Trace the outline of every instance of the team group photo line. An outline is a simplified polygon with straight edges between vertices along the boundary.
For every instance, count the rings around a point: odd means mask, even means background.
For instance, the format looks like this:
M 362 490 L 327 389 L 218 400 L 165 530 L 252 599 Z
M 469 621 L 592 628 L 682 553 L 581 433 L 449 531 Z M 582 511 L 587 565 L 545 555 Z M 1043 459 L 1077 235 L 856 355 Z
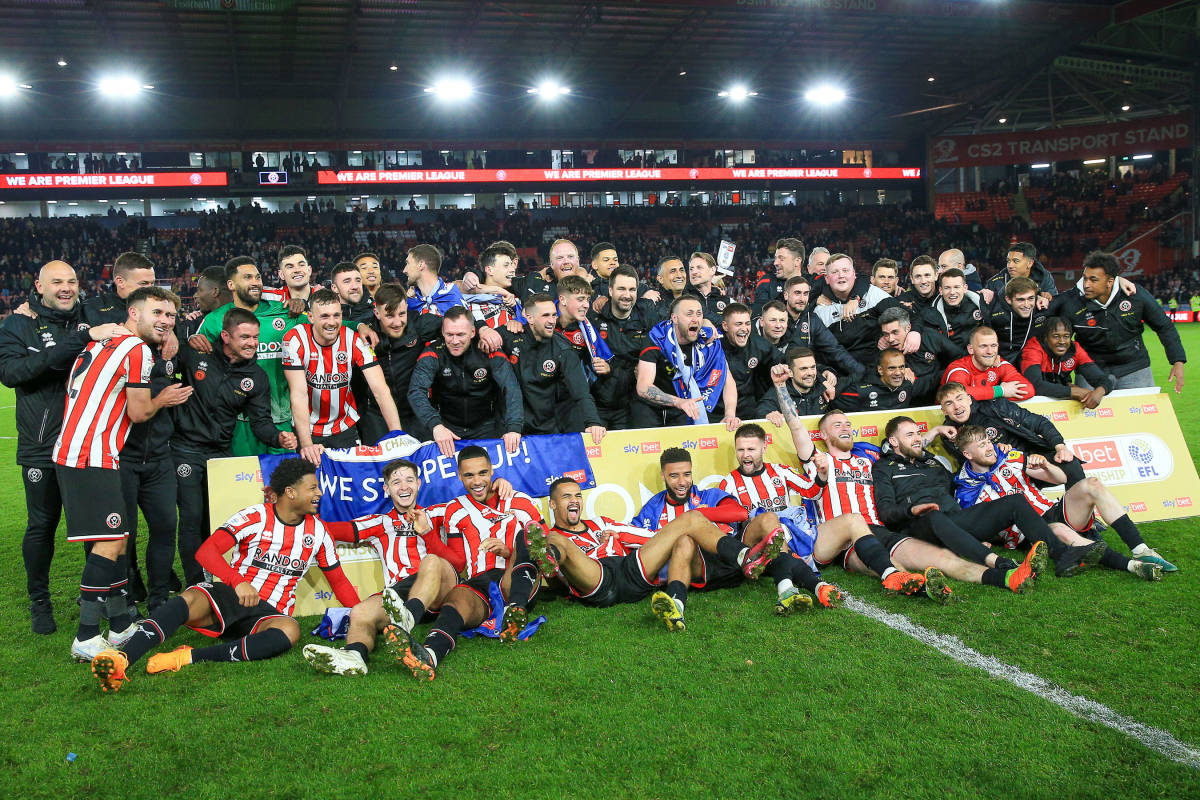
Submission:
M 122 253 L 113 263 L 111 291 L 84 298 L 73 266 L 59 259 L 41 265 L 29 301 L 0 324 L 0 382 L 16 391 L 17 453 L 29 515 L 22 543 L 33 634 L 55 635 L 64 604 L 79 614 L 69 651 L 105 692 L 121 690 L 142 658 L 151 676 L 202 662 L 254 661 L 279 656 L 300 643 L 296 588 L 315 562 L 348 615 L 344 646 L 305 644 L 301 655 L 317 672 L 360 676 L 379 642 L 404 672 L 432 681 L 460 640 L 480 635 L 512 644 L 530 639 L 545 618 L 531 616 L 540 599 L 559 595 L 596 608 L 641 601 L 668 632 L 686 631 L 688 595 L 770 578 L 778 616 L 838 607 L 845 596 L 828 574 L 836 568 L 877 578 L 881 591 L 947 604 L 958 581 L 1015 594 L 1098 567 L 1152 583 L 1178 568 L 1146 542 L 1121 502 L 1085 468 L 1052 421 L 1020 404 L 1038 396 L 1096 408 L 1115 390 L 1156 386 L 1142 334 L 1147 325 L 1162 343 L 1175 392 L 1184 387 L 1186 355 L 1174 324 L 1147 289 L 1122 277 L 1117 258 L 1100 250 L 1085 256 L 1076 285 L 1060 293 L 1032 243 L 1013 241 L 993 276 L 966 262 L 960 250 L 858 266 L 850 256 L 783 237 L 748 298 L 730 296 L 716 257 L 699 251 L 634 270 L 608 241 L 592 245 L 585 264 L 575 243 L 562 238 L 549 245 L 545 266 L 519 275 L 520 255 L 509 241 L 491 243 L 458 281 L 441 278 L 442 252 L 432 244 L 411 245 L 402 265 L 386 265 L 371 251 L 332 266 L 322 286 L 302 247 L 285 245 L 269 267 L 242 256 L 197 275 L 192 312 L 156 281 L 154 262 L 137 252 Z M 711 424 L 723 431 L 733 468 L 724 476 L 694 475 L 690 450 L 668 446 L 657 458 L 658 490 L 630 520 L 588 515 L 582 472 L 531 476 L 543 492 L 523 493 L 497 474 L 490 453 L 517 453 L 525 436 L 575 434 L 598 446 L 609 431 Z M 427 476 L 414 458 L 380 461 L 387 510 L 343 522 L 322 518 L 320 466 L 335 452 L 401 436 L 433 448 L 457 468 Z M 263 500 L 210 524 L 209 461 L 234 456 L 263 456 Z M 365 598 L 341 569 L 336 544 L 373 547 L 382 566 L 383 590 Z M 85 546 L 79 585 L 51 587 L 50 569 L 61 517 L 69 540 Z M 856 439 L 855 412 L 890 412 L 879 445 Z M 162 648 L 183 625 L 214 640 L 211 646 Z M 767 445 L 781 435 L 795 446 L 790 464 L 766 461 Z M 940 425 L 918 423 L 905 409 L 931 406 L 945 415 Z M 450 501 L 423 507 L 418 498 L 429 481 Z M 646 454 L 627 454 L 631 472 L 645 469 Z

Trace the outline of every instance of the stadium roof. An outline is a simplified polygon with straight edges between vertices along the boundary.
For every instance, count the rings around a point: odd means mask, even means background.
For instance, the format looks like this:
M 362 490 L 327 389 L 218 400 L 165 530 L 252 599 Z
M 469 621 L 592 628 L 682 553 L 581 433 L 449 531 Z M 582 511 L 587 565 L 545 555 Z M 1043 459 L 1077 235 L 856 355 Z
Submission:
M 0 28 L 0 70 L 31 86 L 0 113 L 0 139 L 112 135 L 170 139 L 386 136 L 390 139 L 506 139 L 558 137 L 612 142 L 654 139 L 904 141 L 945 128 L 976 129 L 1012 107 L 1008 124 L 1037 127 L 1116 115 L 1160 112 L 1188 102 L 1194 58 L 1197 1 L 1131 0 L 1117 4 L 1082 0 L 627 0 L 616 2 L 409 0 L 7 0 Z M 124 72 L 155 88 L 122 105 L 98 95 L 97 79 Z M 464 105 L 437 103 L 424 89 L 446 74 L 464 76 L 478 88 Z M 821 111 L 804 102 L 802 90 L 826 80 L 844 86 L 850 97 L 840 107 Z M 549 77 L 573 89 L 551 105 L 526 90 Z M 717 95 L 738 82 L 758 94 L 737 104 Z

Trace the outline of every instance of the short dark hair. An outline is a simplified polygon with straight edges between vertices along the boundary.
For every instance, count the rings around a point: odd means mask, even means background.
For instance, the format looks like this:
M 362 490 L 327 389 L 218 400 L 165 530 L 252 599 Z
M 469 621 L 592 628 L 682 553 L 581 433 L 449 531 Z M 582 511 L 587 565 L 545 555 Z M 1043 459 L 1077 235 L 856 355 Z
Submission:
M 936 283 L 937 287 L 940 289 L 944 280 L 947 278 L 951 278 L 956 277 L 961 278 L 965 281 L 965 273 L 960 268 L 955 267 L 947 269 L 938 276 Z
M 1013 252 L 1019 252 L 1024 257 L 1032 260 L 1036 260 L 1037 254 L 1037 249 L 1032 243 L 1024 242 L 1017 242 L 1008 246 L 1006 253 Z
M 1031 291 L 1038 292 L 1039 286 L 1031 278 L 1019 276 L 1010 279 L 1005 287 L 1005 298 L 1011 301 L 1016 295 Z
M 634 268 L 628 265 L 620 265 L 609 275 L 608 282 L 610 286 L 619 277 L 629 277 L 634 279 L 635 283 L 640 284 L 640 279 L 638 274 Z
M 766 431 L 759 425 L 755 423 L 744 423 L 735 431 L 734 440 L 747 437 L 757 438 L 761 440 L 765 443 L 767 438 Z
M 353 257 L 352 262 L 356 264 L 363 259 L 370 258 L 381 263 L 381 259 L 375 252 L 365 251 L 359 253 Z
M 349 273 L 349 272 L 358 273 L 358 268 L 353 261 L 342 261 L 335 264 L 331 272 L 330 280 L 335 281 L 340 274 Z
M 400 458 L 391 461 L 386 464 L 382 471 L 382 477 L 385 482 L 390 479 L 392 474 L 401 469 L 408 469 L 412 471 L 418 479 L 422 476 L 419 466 L 410 460 Z
M 591 297 L 594 293 L 590 281 L 577 274 L 571 274 L 565 276 L 558 281 L 556 287 L 556 292 L 559 297 L 583 294 Z
M 877 273 L 880 269 L 892 269 L 899 275 L 899 265 L 897 261 L 889 258 L 879 258 L 872 267 L 871 277 L 875 277 Z
M 722 315 L 722 320 L 728 320 L 733 314 L 744 313 L 752 316 L 752 309 L 744 304 L 735 302 L 727 305 Z
M 203 269 L 197 281 L 202 280 L 215 285 L 222 289 L 226 289 L 225 282 L 226 280 L 224 267 L 218 266 L 214 266 Z
M 120 253 L 113 262 L 113 273 L 114 277 L 118 275 L 123 278 L 127 277 L 130 272 L 140 269 L 154 269 L 154 264 L 150 259 L 140 253 L 130 251 Z
M 469 445 L 460 450 L 457 455 L 457 462 L 460 466 L 465 461 L 475 458 L 482 458 L 486 459 L 490 462 L 490 457 L 487 452 L 483 447 L 476 445 Z
M 278 496 L 282 495 L 285 489 L 294 485 L 308 475 L 315 475 L 317 471 L 316 466 L 305 459 L 295 457 L 282 459 L 272 472 L 267 486 Z
M 127 297 L 127 306 L 132 306 L 136 304 L 141 304 L 149 300 L 165 302 L 171 302 L 177 311 L 180 307 L 181 303 L 180 297 L 172 291 L 155 286 L 145 286 L 135 290 Z
M 321 288 L 313 291 L 309 299 L 309 307 L 311 308 L 317 305 L 334 304 L 341 306 L 341 299 L 336 293 L 329 289 L 325 288 Z
M 222 330 L 231 333 L 241 324 L 252 324 L 257 327 L 260 326 L 260 321 L 253 313 L 246 309 L 238 307 L 228 309 L 224 317 L 222 323 Z
M 815 357 L 813 350 L 807 347 L 795 346 L 788 349 L 784 355 L 784 364 L 790 367 L 791 363 L 797 358 L 810 357 Z
M 1120 265 L 1116 258 L 1113 254 L 1106 252 L 1097 250 L 1090 253 L 1084 258 L 1083 265 L 1083 269 L 1096 268 L 1103 269 L 1109 277 L 1115 277 L 1119 276 L 1121 269 Z
M 908 423 L 917 424 L 911 417 L 901 415 L 889 419 L 885 427 L 884 434 L 884 439 L 889 439 L 896 434 L 899 426 L 904 423 Z
M 609 242 L 605 241 L 596 243 L 590 250 L 590 260 L 594 261 L 601 253 L 607 250 L 612 250 L 616 251 L 616 246 Z
M 946 383 L 939 387 L 936 393 L 936 400 L 939 405 L 944 399 L 952 394 L 959 393 L 970 394 L 966 392 L 965 386 L 961 383 L 956 381 L 952 381 Z
M 672 260 L 680 261 L 683 265 L 683 259 L 676 255 L 665 255 L 658 260 L 655 271 L 656 275 L 660 271 L 665 263 Z
M 1044 320 L 1043 325 L 1036 336 L 1048 353 L 1048 339 L 1050 334 L 1054 331 L 1063 328 L 1069 332 L 1073 332 L 1073 327 L 1070 321 L 1064 317 L 1055 315 L 1048 317 Z
M 384 283 L 377 290 L 374 298 L 375 308 L 382 308 L 386 313 L 393 313 L 402 302 L 407 306 L 407 297 L 405 289 L 399 284 L 395 283 Z
M 282 246 L 278 254 L 278 261 L 281 265 L 283 260 L 295 255 L 302 255 L 307 261 L 307 256 L 306 252 L 302 247 L 292 244 Z
M 578 485 L 578 481 L 572 478 L 564 476 L 553 481 L 548 488 L 548 497 L 553 498 L 558 487 L 569 483 Z
M 441 250 L 432 244 L 420 243 L 415 245 L 408 250 L 408 254 L 413 256 L 415 262 L 424 262 L 426 266 L 432 273 L 439 274 L 443 258 Z
M 446 310 L 443 316 L 443 321 L 453 321 L 464 318 L 469 320 L 473 319 L 468 309 L 462 306 L 452 306 Z
M 531 309 L 536 305 L 540 303 L 547 303 L 556 304 L 556 299 L 549 294 L 540 292 L 532 295 L 525 299 L 523 304 L 526 309 Z
M 797 274 L 787 280 L 784 285 L 784 289 L 785 293 L 789 291 L 794 286 L 801 284 L 807 284 L 811 289 L 812 282 L 810 278 L 802 274 Z
M 771 310 L 780 311 L 786 314 L 788 313 L 786 304 L 780 300 L 772 300 L 762 305 L 762 312 L 759 316 L 765 315 L 766 311 Z
M 235 256 L 227 261 L 224 267 L 225 280 L 228 281 L 233 279 L 237 274 L 240 267 L 247 265 L 253 266 L 257 271 L 257 264 L 255 260 L 248 256 Z
M 878 322 L 881 328 L 886 325 L 897 322 L 903 326 L 907 326 L 911 328 L 911 316 L 906 309 L 900 306 L 893 306 L 885 310 L 880 314 Z
M 492 244 L 483 250 L 478 257 L 478 265 L 482 270 L 494 265 L 497 259 L 502 256 L 514 257 L 515 250 L 511 253 L 509 248 L 505 248 L 497 244 Z
M 685 449 L 678 447 L 668 447 L 660 454 L 660 469 L 670 463 L 678 463 L 685 462 L 691 464 L 692 460 L 690 453 Z
M 505 254 L 515 259 L 518 255 L 516 247 L 511 242 L 504 240 L 498 240 L 490 244 L 487 249 L 496 249 Z
M 931 255 L 923 254 L 915 257 L 911 262 L 909 266 L 909 271 L 918 266 L 923 265 L 927 265 L 933 267 L 936 272 L 937 262 Z
M 775 244 L 776 251 L 781 248 L 786 249 L 793 253 L 797 258 L 803 260 L 806 254 L 805 244 L 799 239 L 792 237 L 786 237 L 778 240 Z

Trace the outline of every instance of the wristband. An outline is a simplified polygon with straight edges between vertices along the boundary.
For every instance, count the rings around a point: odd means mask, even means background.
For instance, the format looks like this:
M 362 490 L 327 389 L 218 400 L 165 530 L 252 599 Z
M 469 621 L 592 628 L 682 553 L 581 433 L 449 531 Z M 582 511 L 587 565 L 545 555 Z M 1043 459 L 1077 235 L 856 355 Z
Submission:
M 1003 388 L 1000 386 L 996 386 L 994 389 L 994 399 L 998 399 L 1003 397 Z

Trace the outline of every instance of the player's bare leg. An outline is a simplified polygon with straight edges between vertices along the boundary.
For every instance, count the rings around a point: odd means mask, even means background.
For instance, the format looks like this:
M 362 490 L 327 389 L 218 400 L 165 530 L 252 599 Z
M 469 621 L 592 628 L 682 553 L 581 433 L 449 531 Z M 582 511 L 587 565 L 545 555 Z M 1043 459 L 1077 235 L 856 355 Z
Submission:
M 963 559 L 947 549 L 931 543 L 910 537 L 900 542 L 891 552 L 892 561 L 898 568 L 912 572 L 921 572 L 932 567 L 940 570 L 952 579 L 977 584 L 992 585 L 1018 593 L 1031 589 L 1037 576 L 1049 569 L 1048 553 L 1044 543 L 1035 543 L 1020 566 L 1008 571 L 991 568 Z M 851 568 L 855 571 L 873 574 L 853 553 L 849 560 Z
M 1094 512 L 1119 535 L 1137 561 L 1158 566 L 1161 572 L 1177 572 L 1177 567 L 1163 558 L 1145 542 L 1136 526 L 1129 517 L 1125 508 L 1097 478 L 1091 477 L 1077 483 L 1067 490 L 1063 498 L 1063 512 L 1069 524 L 1081 526 L 1085 525 Z M 1149 580 L 1159 580 L 1154 571 L 1143 567 L 1114 552 L 1111 548 L 1101 555 L 1100 564 L 1113 569 L 1122 569 Z
M 458 636 L 462 630 L 476 627 L 486 619 L 490 612 L 490 607 L 477 592 L 465 586 L 457 585 L 447 594 L 442 609 L 422 644 L 410 639 L 402 660 L 416 678 L 433 681 L 438 666 L 455 646 Z
M 680 536 L 672 543 L 670 557 L 667 563 L 667 582 L 665 591 L 661 589 L 654 592 L 651 597 L 651 609 L 654 615 L 665 624 L 668 630 L 675 631 L 685 630 L 684 613 L 688 585 L 694 576 L 698 577 L 703 574 L 703 560 L 695 543 L 689 536 Z

